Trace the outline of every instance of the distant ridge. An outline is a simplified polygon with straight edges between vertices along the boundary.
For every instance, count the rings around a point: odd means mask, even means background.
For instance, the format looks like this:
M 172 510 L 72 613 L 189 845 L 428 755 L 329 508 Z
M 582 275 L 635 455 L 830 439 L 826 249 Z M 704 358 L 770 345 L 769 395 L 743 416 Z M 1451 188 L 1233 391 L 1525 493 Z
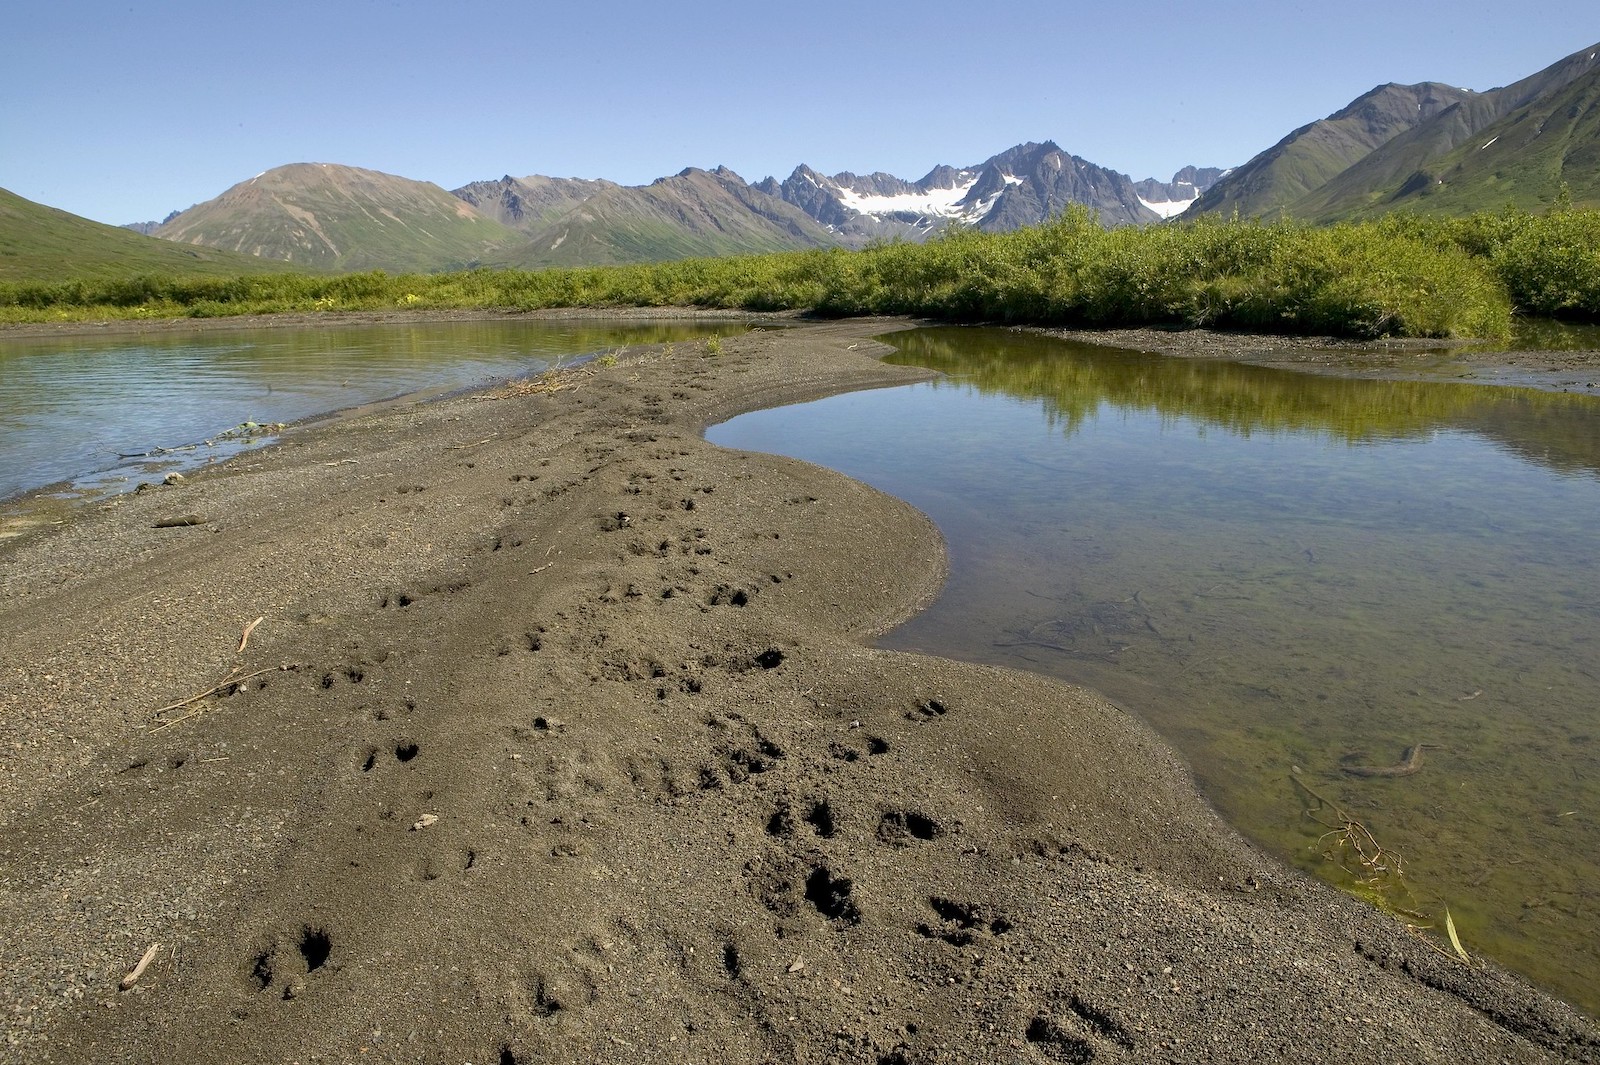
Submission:
M 602 180 L 533 176 L 476 181 L 448 193 L 434 184 L 337 164 L 298 163 L 272 169 L 161 222 L 127 227 L 172 241 L 241 252 L 316 270 L 438 271 L 482 265 L 520 267 L 600 265 L 827 247 L 857 247 L 876 239 L 923 240 L 954 223 L 998 232 L 1044 221 L 1074 203 L 1089 205 L 1109 225 L 1154 223 L 1187 207 L 1223 170 L 1187 167 L 1167 183 L 1149 179 L 1137 186 L 1127 176 L 1081 159 L 1048 142 L 1017 145 L 973 167 L 938 166 L 917 182 L 884 173 L 822 175 L 803 165 L 782 182 L 769 177 L 753 185 L 726 167 L 690 168 L 639 187 Z
M 1380 86 L 1329 117 L 1300 128 L 1217 183 L 1193 207 L 1198 213 L 1233 213 L 1249 217 L 1284 215 L 1319 222 L 1370 217 L 1399 209 L 1458 214 L 1510 205 L 1536 210 L 1554 204 L 1564 183 L 1575 205 L 1600 206 L 1600 135 L 1593 105 L 1600 96 L 1600 45 L 1581 50 L 1514 84 L 1478 93 L 1432 83 L 1413 86 Z
M 788 204 L 759 192 L 728 168 L 720 167 L 712 171 L 690 168 L 645 186 L 627 187 L 608 182 L 540 186 L 558 179 L 525 179 L 515 184 L 523 189 L 549 189 L 544 210 L 524 211 L 518 223 L 524 238 L 497 251 L 492 260 L 499 265 L 527 267 L 619 264 L 691 257 L 762 253 L 835 244 L 828 231 Z M 554 202 L 557 195 L 568 201 L 564 206 Z

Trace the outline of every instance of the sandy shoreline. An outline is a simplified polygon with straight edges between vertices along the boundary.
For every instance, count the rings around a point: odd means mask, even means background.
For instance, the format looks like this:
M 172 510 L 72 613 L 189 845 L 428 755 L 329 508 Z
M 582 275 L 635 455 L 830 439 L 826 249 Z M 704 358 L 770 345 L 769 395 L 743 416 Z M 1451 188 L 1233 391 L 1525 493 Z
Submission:
M 1567 1006 L 1490 967 L 1466 968 L 1380 915 L 1255 853 L 1199 799 L 1181 763 L 1143 725 L 1091 693 L 1029 675 L 865 648 L 864 643 L 936 594 L 945 560 L 937 530 L 912 508 L 836 474 L 785 459 L 720 451 L 700 439 L 703 427 L 740 411 L 922 376 L 875 362 L 873 337 L 896 323 L 846 320 L 724 338 L 721 353 L 637 351 L 614 367 L 568 372 L 559 389 L 408 404 L 306 428 L 183 485 L 125 498 L 58 529 L 0 546 L 0 922 L 7 930 L 4 1061 L 605 1061 L 1531 1061 L 1600 1061 L 1600 1028 Z M 204 700 L 154 712 L 221 683 L 232 672 L 255 675 Z M 155 942 L 162 947 L 129 991 L 118 984 Z M 192 513 L 200 525 L 155 528 Z

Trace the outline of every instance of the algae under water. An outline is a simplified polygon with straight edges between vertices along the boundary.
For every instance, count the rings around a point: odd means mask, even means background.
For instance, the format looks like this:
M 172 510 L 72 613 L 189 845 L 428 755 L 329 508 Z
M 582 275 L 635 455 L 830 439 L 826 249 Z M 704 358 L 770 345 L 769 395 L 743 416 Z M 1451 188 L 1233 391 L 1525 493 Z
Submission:
M 738 417 L 707 434 L 715 444 L 787 454 L 838 469 L 912 502 L 934 518 L 950 542 L 951 578 L 937 603 L 880 641 L 882 645 L 1029 669 L 1095 688 L 1160 730 L 1188 759 L 1203 790 L 1223 815 L 1270 852 L 1444 934 L 1446 906 L 1467 950 L 1492 956 L 1592 1013 L 1600 1012 L 1600 621 L 1593 580 L 1600 554 L 1600 400 L 1587 396 L 1468 384 L 1337 378 L 1209 360 L 1167 358 L 1002 330 L 940 328 L 890 335 L 899 362 L 935 368 L 950 376 L 928 384 L 851 395 Z M 1404 862 L 1404 877 L 1371 881 L 1331 860 L 1330 829 L 1300 783 L 1331 799 Z M 1419 743 L 1414 772 L 1358 777 L 1347 768 L 1399 766 Z

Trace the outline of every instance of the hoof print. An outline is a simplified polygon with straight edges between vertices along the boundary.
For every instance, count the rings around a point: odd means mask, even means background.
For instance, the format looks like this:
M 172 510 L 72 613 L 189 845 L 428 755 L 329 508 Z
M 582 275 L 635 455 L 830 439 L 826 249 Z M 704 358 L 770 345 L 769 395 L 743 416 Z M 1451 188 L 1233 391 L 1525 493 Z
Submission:
M 938 719 L 948 713 L 948 707 L 936 698 L 920 701 L 915 709 L 905 714 L 906 719 L 915 722 L 924 722 Z

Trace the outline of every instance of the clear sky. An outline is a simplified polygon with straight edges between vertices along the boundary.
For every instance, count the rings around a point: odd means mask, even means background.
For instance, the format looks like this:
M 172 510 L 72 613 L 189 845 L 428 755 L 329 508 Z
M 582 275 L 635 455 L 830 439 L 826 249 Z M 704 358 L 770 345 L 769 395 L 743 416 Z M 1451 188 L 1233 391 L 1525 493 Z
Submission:
M 1131 176 L 1168 178 L 1182 165 L 1238 165 L 1298 126 L 1331 113 L 1378 83 L 1436 80 L 1477 91 L 1508 84 L 1600 40 L 1600 6 L 1593 0 L 1405 2 L 1257 0 L 1075 4 L 1066 0 L 736 2 L 443 0 L 203 0 L 18 0 L 0 23 L 0 188 L 110 224 L 160 219 L 277 165 L 310 160 L 370 168 L 451 187 L 504 174 L 600 177 L 637 185 L 691 166 L 727 165 L 751 181 L 806 163 L 823 172 L 884 170 L 914 180 L 937 164 L 970 165 L 1022 141 L 1054 140 L 1069 152 Z

